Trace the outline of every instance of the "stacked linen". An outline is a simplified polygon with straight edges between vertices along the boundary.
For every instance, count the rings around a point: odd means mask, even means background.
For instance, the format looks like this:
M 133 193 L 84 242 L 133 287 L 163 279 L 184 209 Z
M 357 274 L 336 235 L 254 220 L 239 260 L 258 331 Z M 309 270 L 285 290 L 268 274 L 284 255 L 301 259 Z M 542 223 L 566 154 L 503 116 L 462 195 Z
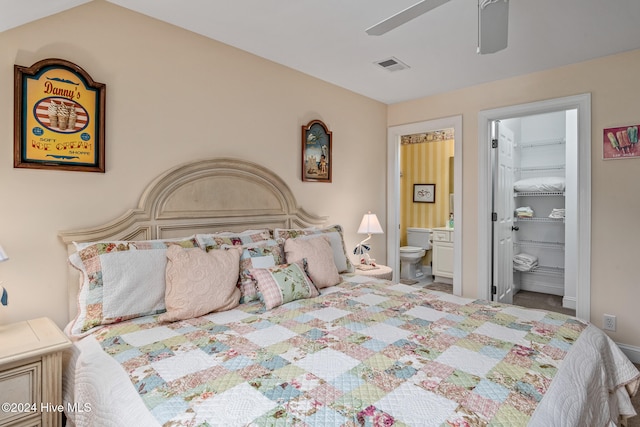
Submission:
M 565 218 L 565 209 L 563 208 L 553 208 L 551 214 L 550 212 L 549 218 L 561 219 Z
M 519 253 L 514 256 L 513 261 L 513 268 L 518 271 L 531 271 L 538 266 L 538 258 L 532 255 L 524 253 Z
M 534 213 L 530 206 L 526 206 L 524 207 L 520 207 L 515 210 L 516 217 L 521 218 L 532 218 Z

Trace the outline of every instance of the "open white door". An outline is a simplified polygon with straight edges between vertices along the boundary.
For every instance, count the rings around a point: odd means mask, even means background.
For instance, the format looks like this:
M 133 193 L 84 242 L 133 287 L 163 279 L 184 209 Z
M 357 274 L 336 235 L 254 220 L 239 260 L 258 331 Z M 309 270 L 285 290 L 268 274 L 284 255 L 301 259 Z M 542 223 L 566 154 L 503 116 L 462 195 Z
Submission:
M 504 125 L 497 120 L 494 124 L 497 145 L 495 158 L 493 198 L 494 202 L 494 218 L 493 273 L 494 299 L 499 302 L 511 304 L 513 300 L 513 244 L 514 210 L 513 188 L 514 180 L 513 158 L 514 146 L 514 133 Z

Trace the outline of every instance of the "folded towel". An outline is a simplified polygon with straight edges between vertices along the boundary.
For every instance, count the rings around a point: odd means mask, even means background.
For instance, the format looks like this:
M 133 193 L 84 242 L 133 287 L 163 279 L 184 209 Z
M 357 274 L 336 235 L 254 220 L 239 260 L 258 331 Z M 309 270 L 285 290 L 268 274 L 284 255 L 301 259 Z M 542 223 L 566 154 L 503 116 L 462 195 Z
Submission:
M 514 263 L 513 269 L 519 271 L 525 271 L 525 272 L 534 270 L 538 265 L 538 263 L 537 262 L 532 265 L 522 265 L 516 264 Z
M 557 209 L 553 208 L 551 214 L 550 212 L 549 218 L 557 218 L 557 219 L 561 218 L 565 218 L 565 209 L 563 208 L 559 208 Z
M 533 255 L 525 253 L 519 253 L 513 256 L 513 269 L 519 271 L 531 271 L 538 266 L 538 258 Z
M 532 265 L 538 262 L 538 258 L 536 256 L 525 253 L 521 253 L 514 255 L 513 260 L 514 264 L 525 265 Z
M 521 207 L 516 209 L 515 212 L 517 217 L 522 218 L 529 218 L 533 217 L 534 212 L 533 211 L 529 206 L 524 206 L 526 207 Z

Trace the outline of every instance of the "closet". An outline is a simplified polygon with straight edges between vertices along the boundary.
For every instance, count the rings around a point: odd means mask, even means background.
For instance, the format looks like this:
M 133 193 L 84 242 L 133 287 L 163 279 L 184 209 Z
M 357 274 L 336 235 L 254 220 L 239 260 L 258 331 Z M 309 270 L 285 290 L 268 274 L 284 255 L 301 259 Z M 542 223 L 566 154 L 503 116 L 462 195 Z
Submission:
M 514 208 L 513 231 L 513 292 L 521 290 L 564 296 L 565 292 L 565 218 L 566 136 L 566 121 L 565 112 L 556 112 L 506 120 L 501 125 L 507 125 L 514 133 L 513 160 L 513 204 Z

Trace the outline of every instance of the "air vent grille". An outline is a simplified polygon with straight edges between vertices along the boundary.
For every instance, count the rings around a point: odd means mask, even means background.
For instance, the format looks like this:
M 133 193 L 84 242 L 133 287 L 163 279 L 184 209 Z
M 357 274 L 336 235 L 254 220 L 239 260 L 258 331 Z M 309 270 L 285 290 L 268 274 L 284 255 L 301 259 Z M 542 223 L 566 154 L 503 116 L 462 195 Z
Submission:
M 409 66 L 398 59 L 394 57 L 391 57 L 386 59 L 374 62 L 375 64 L 382 68 L 392 72 L 397 71 L 403 70 L 409 68 Z

